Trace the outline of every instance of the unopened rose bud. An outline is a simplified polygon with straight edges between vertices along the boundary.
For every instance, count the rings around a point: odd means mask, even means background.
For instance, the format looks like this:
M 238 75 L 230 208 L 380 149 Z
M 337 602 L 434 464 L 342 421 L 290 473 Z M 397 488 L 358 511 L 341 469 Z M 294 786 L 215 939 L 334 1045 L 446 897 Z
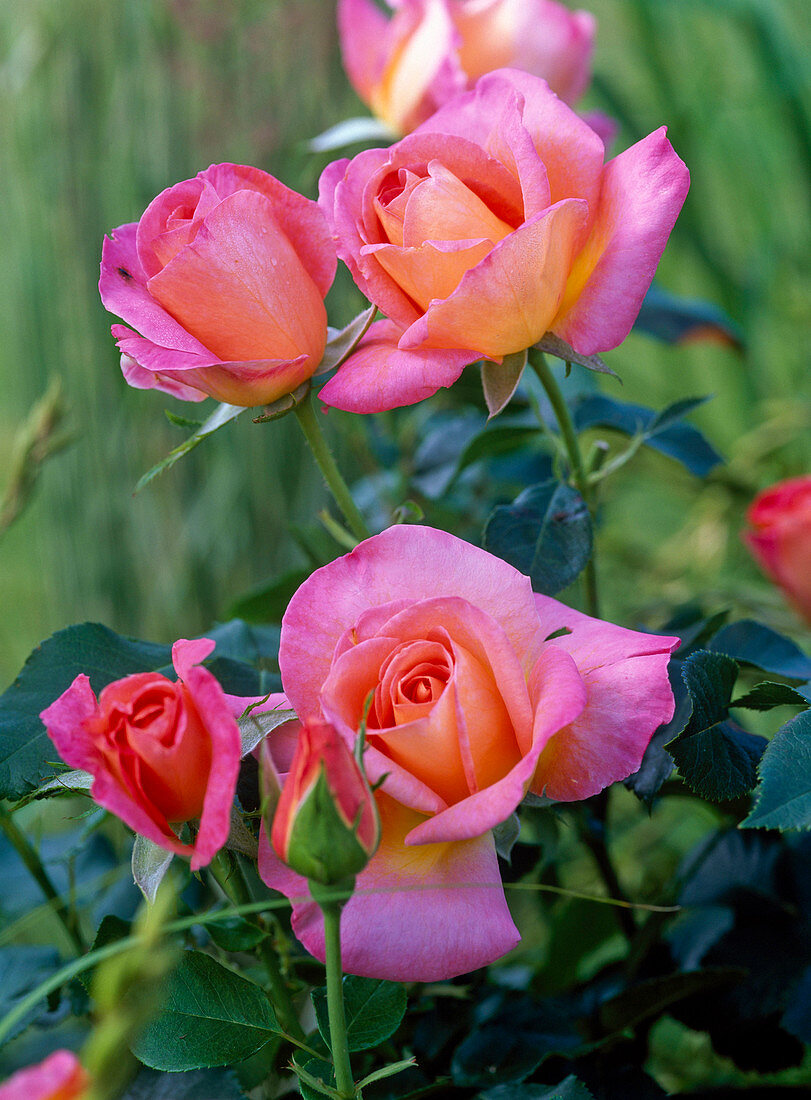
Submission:
M 39 1064 L 21 1070 L 0 1086 L 0 1100 L 81 1100 L 90 1082 L 89 1078 L 73 1053 L 66 1050 L 59 1050 L 52 1054 Z
M 339 885 L 355 877 L 366 865 L 376 850 L 380 839 L 379 817 L 372 793 L 355 759 L 332 725 L 323 721 L 313 719 L 303 722 L 295 755 L 273 819 L 270 842 L 281 860 L 297 872 L 322 885 Z

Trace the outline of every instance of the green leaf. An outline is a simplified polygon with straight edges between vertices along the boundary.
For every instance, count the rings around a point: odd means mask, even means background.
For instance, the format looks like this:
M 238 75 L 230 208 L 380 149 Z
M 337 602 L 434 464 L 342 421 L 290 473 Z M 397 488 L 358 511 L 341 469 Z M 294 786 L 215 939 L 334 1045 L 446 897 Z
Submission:
M 304 1100 L 323 1100 L 324 1095 L 333 1096 L 338 1096 L 335 1086 L 335 1077 L 333 1065 L 326 1060 L 297 1049 L 293 1056 L 293 1070 L 299 1077 L 299 1085 L 301 1094 Z M 323 1090 L 312 1086 L 316 1082 L 320 1082 L 327 1087 Z
M 400 1024 L 405 1013 L 407 1000 L 404 986 L 393 982 L 348 975 L 344 979 L 343 984 L 348 1046 L 350 1051 L 365 1050 L 376 1046 L 391 1036 Z M 311 991 L 319 1029 L 324 1040 L 329 1044 L 329 1029 L 326 994 L 326 987 L 321 987 Z
M 59 969 L 60 961 L 58 952 L 52 947 L 15 945 L 0 949 L 0 1017 L 4 1017 L 9 1012 L 38 985 Z M 27 1013 L 4 1038 L 6 1042 L 24 1029 L 40 1012 L 46 1010 L 46 1002 L 44 996 L 41 1004 Z
M 720 967 L 686 973 L 675 973 L 649 979 L 624 990 L 601 1005 L 598 1014 L 599 1025 L 606 1034 L 613 1034 L 636 1026 L 643 1021 L 660 1015 L 671 1006 L 687 998 L 736 984 L 745 975 L 745 971 L 730 967 Z
M 504 356 L 501 365 L 490 360 L 482 360 L 481 370 L 482 386 L 489 415 L 487 419 L 491 419 L 500 413 L 508 404 L 515 392 L 527 363 L 527 350 Z
M 699 649 L 684 661 L 682 675 L 692 703 L 692 713 L 683 731 L 667 745 L 685 782 L 697 794 L 712 801 L 721 801 L 738 797 L 752 789 L 757 781 L 757 764 L 766 745 L 765 739 L 748 733 L 729 720 L 728 708 L 738 671 L 737 662 L 723 655 Z
M 220 1069 L 214 1070 L 195 1070 L 182 1073 L 159 1073 L 149 1069 L 143 1069 L 131 1083 L 121 1100 L 202 1100 L 207 1097 L 213 1100 L 244 1100 L 244 1094 L 235 1076 L 229 1071 Z
M 746 694 L 731 702 L 731 707 L 736 707 L 757 710 L 769 710 L 775 707 L 785 705 L 808 707 L 811 702 L 811 684 L 807 684 L 798 688 L 794 688 L 784 684 L 766 681 L 756 685 Z
M 281 1031 L 268 999 L 260 987 L 223 966 L 207 955 L 194 951 L 185 952 L 180 963 L 164 985 L 163 1010 L 147 1027 L 132 1047 L 136 1056 L 149 1067 L 170 1072 L 227 1065 L 246 1058 L 260 1049 Z
M 811 829 L 811 711 L 806 711 L 787 723 L 777 732 L 765 751 L 759 767 L 760 782 L 755 793 L 753 809 L 742 823 L 742 828 Z
M 304 581 L 309 577 L 311 569 L 292 569 L 274 580 L 256 587 L 238 599 L 230 608 L 228 614 L 251 623 L 280 623 L 292 596 Z
M 572 1074 L 553 1087 L 540 1084 L 517 1084 L 499 1085 L 480 1094 L 479 1100 L 593 1100 L 595 1099 L 583 1083 L 579 1081 Z
M 361 116 L 343 120 L 336 124 L 309 141 L 308 145 L 311 152 L 319 153 L 330 152 L 356 143 L 373 141 L 377 144 L 387 145 L 399 137 L 382 120 L 369 116 Z
M 794 642 L 773 630 L 754 620 L 741 620 L 720 629 L 705 646 L 708 650 L 726 655 L 740 662 L 790 679 L 811 680 L 811 659 Z
M 744 345 L 741 331 L 725 312 L 713 303 L 698 299 L 688 299 L 674 294 L 653 283 L 647 292 L 633 327 L 642 331 L 667 344 L 680 344 L 690 339 L 705 340 L 741 349 Z
M 237 721 L 241 739 L 241 753 L 243 757 L 253 751 L 260 742 L 274 729 L 283 724 L 296 718 L 296 711 L 289 709 L 278 709 L 258 714 L 251 710 Z
M 678 461 L 695 476 L 703 477 L 723 460 L 721 456 L 695 427 L 681 422 L 681 418 L 694 408 L 709 399 L 705 397 L 682 399 L 658 413 L 644 406 L 620 401 L 597 393 L 582 399 L 573 410 L 574 423 L 578 431 L 600 426 L 613 429 L 633 437 L 640 437 L 644 444 Z
M 237 417 L 245 411 L 244 407 L 222 403 L 217 408 L 194 434 L 173 450 L 162 460 L 145 473 L 138 482 L 135 489 L 135 493 L 139 492 L 157 476 L 170 468 L 182 457 L 193 449 L 207 437 Z
M 66 690 L 78 674 L 86 673 L 96 694 L 109 683 L 135 672 L 152 672 L 165 667 L 171 658 L 170 648 L 120 636 L 100 624 L 86 623 L 62 629 L 34 650 L 16 680 L 0 698 L 0 797 L 17 800 L 55 774 L 48 762 L 58 760 L 58 755 L 38 715 Z
M 577 490 L 561 482 L 548 481 L 525 490 L 511 504 L 497 507 L 491 514 L 485 527 L 484 544 L 488 551 L 507 561 L 530 577 L 534 591 L 547 595 L 554 595 L 573 582 L 588 562 L 593 546 L 592 524 L 587 506 Z
M 559 337 L 549 332 L 535 345 L 540 351 L 550 354 L 567 363 L 580 365 L 591 371 L 611 375 L 619 380 L 619 375 L 606 365 L 598 355 L 582 355 L 574 350 L 571 346 Z
M 322 360 L 313 376 L 319 376 L 338 367 L 352 354 L 371 325 L 377 312 L 377 307 L 373 305 L 370 308 L 358 315 L 341 330 L 328 328 L 328 339 Z
M 266 934 L 261 928 L 239 917 L 235 917 L 225 920 L 212 922 L 205 927 L 213 942 L 224 950 L 231 952 L 239 952 L 250 951 L 262 942 Z

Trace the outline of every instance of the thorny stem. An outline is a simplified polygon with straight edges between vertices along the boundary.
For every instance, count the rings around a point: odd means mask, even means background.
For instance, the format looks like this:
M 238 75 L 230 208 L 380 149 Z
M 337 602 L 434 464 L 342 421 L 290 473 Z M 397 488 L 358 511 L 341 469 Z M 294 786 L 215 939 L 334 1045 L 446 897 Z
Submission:
M 343 997 L 340 927 L 342 902 L 319 902 L 324 917 L 327 1000 L 330 1034 L 330 1045 L 335 1070 L 336 1086 L 339 1093 L 348 1100 L 356 1096 L 356 1092 L 350 1066 Z

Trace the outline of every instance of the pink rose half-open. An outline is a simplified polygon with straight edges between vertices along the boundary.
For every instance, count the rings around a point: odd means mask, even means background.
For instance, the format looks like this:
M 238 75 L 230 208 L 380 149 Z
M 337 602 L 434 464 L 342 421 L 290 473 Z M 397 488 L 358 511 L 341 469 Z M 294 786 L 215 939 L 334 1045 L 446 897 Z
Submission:
M 356 412 L 374 412 L 416 402 L 455 382 L 465 365 L 483 357 L 500 363 L 504 356 L 525 350 L 551 331 L 584 356 L 615 348 L 630 331 L 688 190 L 689 175 L 661 128 L 605 164 L 603 140 L 538 78 L 516 70 L 500 70 L 480 79 L 475 90 L 456 97 L 415 131 L 390 148 L 370 150 L 328 166 L 320 180 L 320 202 L 331 225 L 339 256 L 346 262 L 358 287 L 389 318 L 372 326 L 363 342 L 319 393 L 325 404 Z
M 478 77 L 494 69 L 510 66 L 541 76 L 563 100 L 572 103 L 585 91 L 590 79 L 595 27 L 595 17 L 584 11 L 571 11 L 556 0 L 388 0 L 394 13 L 388 18 L 372 0 L 338 0 L 338 23 L 343 60 L 351 83 L 362 100 L 397 134 L 408 133 L 459 92 L 467 90 Z
M 271 403 L 309 378 L 321 361 L 327 338 L 327 316 L 323 300 L 333 281 L 337 262 L 326 224 L 317 204 L 291 190 L 266 173 L 251 167 L 220 163 L 160 193 L 137 222 L 120 226 L 104 241 L 99 289 L 105 307 L 129 324 L 111 326 L 122 355 L 122 370 L 129 384 L 137 388 L 155 388 L 186 400 L 198 401 L 208 396 L 236 405 L 249 406 Z
M 446 533 L 424 527 L 402 526 L 388 529 L 312 575 L 293 596 L 282 625 L 280 663 L 286 696 L 299 714 L 323 714 L 350 746 L 355 742 L 367 699 L 371 695 L 364 763 L 371 784 L 384 780 L 375 795 L 382 823 L 381 845 L 359 879 L 341 920 L 344 963 L 347 972 L 396 980 L 437 980 L 478 968 L 505 954 L 519 940 L 501 886 L 493 829 L 511 815 L 529 790 L 559 800 L 581 800 L 637 770 L 653 731 L 673 715 L 673 699 L 666 672 L 669 655 L 679 639 L 639 633 L 590 618 L 532 590 L 529 579 L 501 560 Z M 263 836 L 260 842 L 260 872 L 265 882 L 294 900 L 293 929 L 309 951 L 323 959 L 323 928 L 317 907 L 307 899 L 307 881 L 280 863 Z
M 90 1085 L 90 1079 L 73 1053 L 66 1050 L 58 1050 L 36 1065 L 20 1070 L 0 1086 L 0 1100 L 81 1100 Z
M 215 649 L 213 640 L 180 640 L 173 645 L 172 658 L 179 679 L 175 682 L 157 673 L 138 673 L 106 685 L 97 699 L 84 673 L 40 716 L 63 761 L 94 775 L 91 794 L 97 803 L 118 816 L 136 832 L 171 852 L 191 857 L 192 871 L 208 864 L 228 838 L 242 746 L 235 716 L 243 711 L 245 702 L 225 695 L 215 677 L 199 664 Z M 172 826 L 199 818 L 199 827 L 192 845 L 181 842 Z
M 770 579 L 780 587 L 793 605 L 806 621 L 811 623 L 811 474 L 779 482 L 760 493 L 747 510 L 747 518 L 750 528 L 743 536 L 757 562 Z

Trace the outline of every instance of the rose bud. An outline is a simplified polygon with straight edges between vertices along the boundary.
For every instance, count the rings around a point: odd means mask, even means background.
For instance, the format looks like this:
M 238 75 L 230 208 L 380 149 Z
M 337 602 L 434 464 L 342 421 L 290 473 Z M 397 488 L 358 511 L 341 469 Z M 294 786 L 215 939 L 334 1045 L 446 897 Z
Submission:
M 135 388 L 155 388 L 186 400 L 198 401 L 209 396 L 238 406 L 269 404 L 307 380 L 321 362 L 327 338 L 327 317 L 323 299 L 332 283 L 336 267 L 335 251 L 319 206 L 256 168 L 221 163 L 160 193 L 137 222 L 120 226 L 104 241 L 99 288 L 104 306 L 132 326 L 113 325 L 126 380 Z
M 759 494 L 748 509 L 747 520 L 752 529 L 743 536 L 757 562 L 770 579 L 782 589 L 788 599 L 807 622 L 811 623 L 811 474 L 777 483 Z
M 93 774 L 92 798 L 140 834 L 169 851 L 191 857 L 192 871 L 208 864 L 227 840 L 241 753 L 240 734 L 229 701 L 214 676 L 199 664 L 214 650 L 214 641 L 202 639 L 177 641 L 171 651 L 178 681 L 174 682 L 157 673 L 139 673 L 106 685 L 97 699 L 85 674 L 78 675 L 69 688 L 40 716 L 63 761 Z M 171 826 L 199 818 L 199 829 L 193 844 L 182 843 Z
M 20 1070 L 0 1086 L 0 1100 L 81 1100 L 90 1083 L 90 1079 L 73 1053 L 66 1050 L 58 1050 L 37 1065 Z
M 573 12 L 554 0 L 407 0 L 389 4 L 396 9 L 390 19 L 370 0 L 338 0 L 338 20 L 341 48 L 347 75 L 360 98 L 398 135 L 410 132 L 456 94 L 469 88 L 481 74 L 506 66 L 524 70 L 546 80 L 554 92 L 567 102 L 573 102 L 584 92 L 590 80 L 595 27 L 594 16 L 584 11 Z
M 330 723 L 311 718 L 302 724 L 296 752 L 272 821 L 271 842 L 279 858 L 296 872 L 322 885 L 339 885 L 352 878 L 364 868 L 377 849 L 380 836 L 380 822 L 372 793 L 354 757 Z

